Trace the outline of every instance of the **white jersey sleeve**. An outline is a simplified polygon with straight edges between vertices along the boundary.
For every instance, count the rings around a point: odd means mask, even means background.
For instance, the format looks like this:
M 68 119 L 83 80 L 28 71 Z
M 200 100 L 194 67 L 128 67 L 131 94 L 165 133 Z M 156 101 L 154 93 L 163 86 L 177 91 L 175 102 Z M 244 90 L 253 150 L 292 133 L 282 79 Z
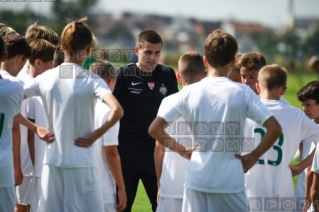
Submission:
M 27 118 L 34 123 L 35 123 L 35 106 L 34 101 L 31 101 L 31 99 L 27 99 L 27 108 L 26 106 L 27 112 L 26 110 L 27 114 Z
M 247 113 L 247 117 L 258 123 L 259 125 L 263 126 L 264 122 L 272 116 L 274 115 L 269 111 L 269 110 L 260 100 L 259 96 L 256 95 L 251 89 L 247 89 L 246 94 Z
M 38 96 L 40 95 L 39 82 L 41 81 L 41 77 L 42 77 L 40 74 L 39 76 L 35 77 L 37 78 L 31 79 L 25 82 L 24 89 L 24 93 L 27 98 L 34 96 Z
M 110 89 L 108 87 L 104 80 L 97 75 L 93 73 L 91 73 L 91 77 L 92 79 L 94 92 L 95 96 L 102 100 L 103 102 L 103 98 L 106 94 L 110 94 L 112 93 Z
M 306 116 L 303 112 L 302 114 L 302 127 L 301 134 L 302 132 L 301 138 L 303 138 L 303 140 L 312 140 L 313 142 L 313 143 L 317 144 L 319 140 L 319 129 L 317 124 Z
M 178 94 L 183 91 L 180 91 L 179 93 L 173 94 L 163 99 L 158 111 L 158 116 L 162 117 L 165 121 L 170 122 L 177 120 L 181 115 L 184 107 L 182 98 L 179 98 L 183 95 L 176 95 Z
M 103 146 L 109 146 L 118 145 L 118 141 L 119 127 L 120 126 L 119 121 L 115 123 L 107 132 L 102 135 L 102 138 Z M 106 122 L 110 114 L 110 110 L 104 117 L 103 119 L 103 123 L 102 124 Z

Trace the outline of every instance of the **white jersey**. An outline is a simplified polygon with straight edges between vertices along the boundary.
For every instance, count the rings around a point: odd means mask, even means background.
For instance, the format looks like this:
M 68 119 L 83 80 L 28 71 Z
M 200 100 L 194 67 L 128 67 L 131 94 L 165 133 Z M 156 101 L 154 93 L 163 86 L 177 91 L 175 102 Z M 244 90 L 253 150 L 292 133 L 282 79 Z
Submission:
M 13 157 L 12 146 L 12 133 L 13 119 L 16 114 L 18 114 L 20 109 L 23 98 L 23 88 L 21 84 L 16 81 L 12 81 L 8 79 L 2 78 L 0 81 L 0 103 L 1 101 L 0 108 L 0 188 L 8 187 L 14 185 Z
M 27 83 L 24 87 L 26 97 L 36 96 L 40 96 L 43 102 L 48 117 L 49 131 L 55 134 L 55 141 L 46 146 L 46 153 L 44 159 L 44 163 L 63 168 L 90 167 L 94 166 L 93 151 L 93 147 L 84 148 L 76 146 L 74 143 L 77 138 L 81 137 L 85 137 L 91 134 L 94 129 L 94 108 L 97 98 L 103 99 L 104 96 L 111 93 L 105 82 L 97 75 L 88 71 L 79 65 L 71 63 L 64 63 L 53 69 L 48 70 Z
M 24 82 L 28 80 L 28 79 L 32 79 L 32 78 L 29 74 L 29 69 L 27 67 L 23 67 L 20 71 L 17 76 L 17 78 Z
M 194 151 L 191 158 L 185 181 L 185 187 L 192 190 L 211 193 L 236 193 L 245 191 L 244 180 L 244 174 L 241 160 L 237 159 L 234 155 L 241 152 L 242 146 L 241 138 L 243 138 L 245 118 L 248 117 L 256 121 L 262 125 L 272 114 L 261 102 L 259 98 L 248 86 L 234 82 L 225 77 L 211 78 L 206 77 L 205 79 L 184 88 L 171 101 L 171 106 L 159 111 L 158 115 L 168 121 L 175 120 L 182 115 L 191 127 L 194 139 L 198 146 L 198 150 Z
M 29 152 L 29 150 L 27 138 L 28 132 L 28 128 L 23 125 L 19 124 L 20 132 L 20 157 L 21 161 L 20 166 L 21 166 L 21 170 L 24 176 L 32 176 L 33 174 L 33 167 Z M 10 80 L 18 82 L 23 86 L 25 81 L 28 77 L 21 79 L 17 77 L 15 77 L 11 75 L 7 72 L 2 70 L 0 73 L 4 79 L 5 78 L 10 79 Z M 23 100 L 21 104 L 21 108 L 20 112 L 22 116 L 26 117 L 26 100 Z
M 282 127 L 282 134 L 272 147 L 258 160 L 257 164 L 250 169 L 246 175 L 246 191 L 247 197 L 260 197 L 266 200 L 265 198 L 276 198 L 280 197 L 291 198 L 294 200 L 294 189 L 291 171 L 289 165 L 299 147 L 300 142 L 304 139 L 319 140 L 319 127 L 312 121 L 300 110 L 280 101 L 274 100 L 261 100 L 265 105 L 274 115 Z M 266 131 L 261 125 L 255 123 L 253 127 L 255 138 L 255 147 L 259 144 Z
M 167 198 L 175 198 L 182 199 L 184 192 L 184 186 L 187 169 L 190 161 L 184 158 L 177 153 L 173 151 L 166 147 L 162 164 L 162 172 L 160 178 L 160 191 L 159 196 Z M 167 133 L 177 141 L 189 147 L 193 145 L 193 140 L 191 135 L 178 135 L 176 129 L 174 132 L 174 126 L 181 125 L 185 123 L 184 117 L 180 117 L 167 128 Z M 164 110 L 162 109 L 169 106 L 171 101 L 176 95 L 170 95 L 162 100 L 159 111 Z
M 37 125 L 46 128 L 48 128 L 48 124 L 47 115 L 44 108 L 42 100 L 40 97 L 33 97 L 26 100 L 27 104 L 27 117 L 30 121 L 34 122 Z M 33 175 L 37 177 L 41 177 L 44 155 L 45 151 L 46 143 L 37 136 L 37 134 L 34 134 L 34 154 L 35 152 L 34 161 L 34 173 Z
M 93 144 L 95 152 L 95 158 L 101 185 L 103 194 L 103 198 L 104 204 L 116 203 L 116 184 L 106 159 L 105 151 L 104 146 L 117 146 L 118 144 L 119 122 L 118 122 L 113 126 L 102 136 Z M 106 104 L 99 100 L 96 102 L 94 120 L 95 129 L 99 128 L 106 122 L 108 118 L 110 113 L 110 109 Z

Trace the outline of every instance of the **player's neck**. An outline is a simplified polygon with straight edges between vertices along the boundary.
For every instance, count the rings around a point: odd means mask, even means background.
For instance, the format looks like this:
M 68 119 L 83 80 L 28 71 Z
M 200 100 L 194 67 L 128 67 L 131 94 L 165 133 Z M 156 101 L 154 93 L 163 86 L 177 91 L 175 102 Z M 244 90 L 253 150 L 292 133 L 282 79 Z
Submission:
M 314 118 L 314 122 L 317 124 L 319 124 L 319 117 L 315 117 L 317 118 Z
M 82 65 L 86 59 L 87 57 L 83 55 L 79 55 L 73 54 L 69 56 L 70 57 L 65 56 L 64 61 L 64 63 L 72 63 L 77 64 L 81 66 L 82 66 Z M 64 55 L 66 55 L 65 53 Z
M 11 75 L 15 77 L 17 77 L 15 76 L 19 73 L 14 73 L 12 70 L 12 69 L 14 66 L 14 64 L 9 63 L 11 62 L 5 61 L 7 62 L 3 62 L 1 65 L 1 70 L 3 70 L 7 72 Z
M 29 74 L 30 77 L 34 78 L 38 75 L 37 74 L 36 70 L 34 66 L 30 65 Z
M 207 77 L 215 78 L 218 77 L 227 77 L 230 70 L 230 67 L 228 65 L 224 65 L 226 66 L 216 68 L 214 67 L 208 67 L 208 70 Z
M 280 100 L 281 94 L 277 91 L 276 90 L 274 91 L 262 90 L 260 94 L 258 95 L 260 95 L 260 99 L 275 100 Z

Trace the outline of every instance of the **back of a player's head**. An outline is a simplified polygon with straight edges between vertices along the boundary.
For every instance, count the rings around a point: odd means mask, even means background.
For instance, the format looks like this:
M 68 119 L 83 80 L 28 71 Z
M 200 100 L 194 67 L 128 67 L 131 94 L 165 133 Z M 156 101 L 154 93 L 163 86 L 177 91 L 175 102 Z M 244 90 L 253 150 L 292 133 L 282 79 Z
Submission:
M 210 66 L 213 67 L 222 67 L 228 64 L 234 59 L 235 55 L 238 50 L 238 46 L 237 42 L 233 36 L 227 33 L 224 33 L 222 30 L 219 29 L 215 30 L 210 34 L 209 34 L 205 42 L 204 48 L 205 50 L 205 55 Z
M 46 26 L 41 25 L 37 25 L 37 23 L 35 23 L 31 25 L 27 29 L 25 37 L 29 43 L 33 40 L 36 39 L 43 39 L 48 41 L 57 46 L 60 40 L 58 35 L 55 31 L 50 28 Z
M 90 71 L 96 74 L 101 77 L 101 78 L 105 80 L 109 80 L 116 79 L 117 77 L 117 71 L 115 67 L 111 64 L 105 61 L 101 61 L 100 60 L 93 62 L 90 66 Z
M 64 62 L 64 54 L 62 50 L 61 52 L 61 47 L 59 46 L 58 45 L 55 49 L 53 57 L 53 67 L 56 67 L 60 65 Z
M 287 82 L 287 77 L 288 75 L 286 69 L 275 64 L 271 65 L 264 66 L 259 72 L 258 77 L 258 82 L 262 88 L 264 88 L 268 90 L 269 91 L 280 88 L 285 87 Z
M 240 72 L 240 68 L 238 64 L 239 61 L 242 55 L 241 53 L 237 52 L 235 55 L 235 62 L 233 67 L 231 71 L 232 72 L 238 72 L 239 73 Z
M 37 59 L 41 60 L 44 63 L 48 62 L 53 60 L 53 57 L 55 49 L 55 45 L 54 45 L 48 41 L 43 39 L 35 39 L 30 42 L 31 54 L 29 58 L 30 64 L 33 65 Z
M 31 53 L 31 49 L 27 41 L 24 36 L 18 35 L 9 35 L 4 37 L 5 49 L 6 54 L 7 52 L 7 59 L 13 58 L 14 57 L 18 55 L 23 55 L 24 59 L 25 59 L 29 58 Z
M 317 105 L 318 103 L 319 105 L 319 81 L 314 81 L 310 82 L 305 86 L 300 89 L 297 93 L 298 100 L 301 102 L 304 102 L 308 100 L 315 100 Z
M 137 41 L 137 46 L 140 48 L 142 48 L 144 40 L 145 41 L 146 41 L 153 44 L 157 44 L 158 43 L 163 44 L 163 43 L 162 39 L 158 33 L 153 30 L 144 30 L 146 31 L 142 31 L 138 36 Z
M 8 35 L 16 35 L 18 34 L 13 28 L 9 27 L 2 23 L 0 23 L 0 37 L 4 37 Z
M 82 51 L 89 46 L 90 47 L 92 43 L 92 39 L 93 39 L 92 33 L 87 25 L 85 24 L 86 18 L 79 19 L 81 20 L 71 22 L 65 26 L 61 36 L 61 45 L 64 50 L 68 51 L 71 55 L 77 53 L 78 51 Z
M 205 70 L 205 66 L 204 64 L 202 55 L 195 51 L 190 51 L 185 53 L 179 58 L 178 65 L 178 70 L 182 77 L 185 82 L 189 84 L 200 81 L 203 77 Z
M 1 63 L 4 55 L 5 49 L 5 47 L 4 42 L 2 37 L 0 35 L 0 65 L 1 67 Z
M 266 61 L 265 57 L 261 54 L 256 52 L 253 52 L 249 53 L 242 55 L 237 63 L 238 68 L 241 69 L 243 68 L 246 69 L 244 70 L 249 72 L 256 71 L 258 72 L 260 69 L 266 65 Z

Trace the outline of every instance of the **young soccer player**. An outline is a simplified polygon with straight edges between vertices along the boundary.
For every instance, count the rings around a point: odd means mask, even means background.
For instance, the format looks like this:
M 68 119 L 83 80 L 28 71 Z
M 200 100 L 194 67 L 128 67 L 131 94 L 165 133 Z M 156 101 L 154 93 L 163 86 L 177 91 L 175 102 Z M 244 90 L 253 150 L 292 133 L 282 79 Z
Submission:
M 5 52 L 0 72 L 2 78 L 6 78 L 18 82 L 23 86 L 23 82 L 16 77 L 17 73 L 21 70 L 25 62 L 30 55 L 30 49 L 29 45 L 24 37 L 20 35 L 8 35 L 4 37 L 5 48 Z M 32 175 L 33 169 L 31 162 L 28 167 L 24 164 L 29 161 L 20 156 L 20 146 L 27 146 L 26 137 L 20 136 L 23 132 L 27 133 L 27 128 L 23 126 L 19 126 L 19 124 L 14 121 L 12 129 L 13 129 L 13 147 L 14 169 L 14 175 L 15 185 L 18 186 L 24 182 L 27 186 L 31 180 L 31 178 L 26 178 L 22 177 Z M 19 195 L 16 202 L 24 202 L 24 204 L 28 204 L 26 200 L 23 200 Z M 21 113 L 25 116 L 25 108 L 23 103 L 21 106 Z
M 58 45 L 60 40 L 60 39 L 56 32 L 50 28 L 46 26 L 41 25 L 37 25 L 37 23 L 34 23 L 28 27 L 26 33 L 25 32 L 25 37 L 29 43 L 34 40 L 37 39 L 43 39 L 48 41 L 54 45 Z M 21 71 L 19 73 L 17 77 L 23 81 L 26 81 L 28 78 L 29 80 L 29 66 L 30 64 L 28 60 L 25 65 Z
M 2 23 L 0 23 L 0 37 L 4 37 L 8 35 L 16 35 L 18 34 L 13 28 L 9 27 Z
M 298 99 L 302 104 L 304 113 L 317 124 L 319 123 L 319 85 L 319 81 L 312 81 L 305 86 L 300 89 L 297 94 Z M 297 203 L 300 212 L 301 205 L 305 205 L 307 209 L 310 205 L 310 187 L 312 184 L 312 180 L 313 174 L 310 168 L 308 171 L 306 171 L 299 175 L 297 187 L 296 192 L 296 196 L 298 201 Z M 304 140 L 303 143 L 301 157 L 305 157 L 310 154 L 315 146 L 311 140 Z M 309 208 L 308 211 L 313 211 L 313 208 Z M 307 177 L 307 184 L 309 187 L 305 186 L 306 181 Z M 306 204 L 304 203 L 306 199 Z
M 99 174 L 102 189 L 104 206 L 104 212 L 108 212 L 123 211 L 126 206 L 127 200 L 124 182 L 122 174 L 120 159 L 117 148 L 118 142 L 119 122 L 118 122 L 94 143 L 96 162 Z M 97 61 L 92 63 L 90 67 L 90 71 L 96 74 L 102 78 L 107 84 L 109 88 L 113 91 L 115 86 L 116 82 L 117 75 L 115 67 L 108 63 L 103 61 Z M 99 128 L 107 119 L 110 113 L 110 108 L 98 100 L 95 107 L 95 114 L 94 116 L 95 128 Z M 117 205 L 116 190 L 116 184 L 118 189 L 118 203 Z
M 152 123 L 149 128 L 150 135 L 164 145 L 191 160 L 186 177 L 182 211 L 247 211 L 247 199 L 245 194 L 244 175 L 256 162 L 261 155 L 270 148 L 281 133 L 281 127 L 269 111 L 261 102 L 257 95 L 248 87 L 230 80 L 227 77 L 235 61 L 235 55 L 238 49 L 236 40 L 229 34 L 225 33 L 221 30 L 215 30 L 206 38 L 204 63 L 208 68 L 208 76 L 199 82 L 182 89 L 179 96 L 171 101 L 169 107 L 160 108 L 157 117 Z M 268 128 L 266 134 L 262 142 L 249 154 L 240 157 L 242 147 L 240 141 L 236 147 L 229 147 L 230 143 L 236 142 L 243 138 L 243 127 L 247 116 Z M 164 127 L 168 121 L 175 120 L 182 115 L 192 128 L 192 133 L 198 146 L 197 150 L 186 148 L 177 142 L 164 132 Z
M 49 128 L 50 132 L 54 132 L 56 141 L 46 147 L 46 151 L 44 161 L 41 178 L 41 183 L 42 191 L 38 207 L 38 211 L 72 211 L 76 210 L 85 211 L 102 211 L 103 205 L 100 185 L 96 167 L 94 163 L 94 155 L 92 144 L 121 118 L 123 111 L 104 81 L 96 75 L 89 72 L 81 66 L 89 53 L 92 40 L 92 34 L 88 26 L 84 23 L 85 19 L 74 21 L 66 25 L 61 36 L 61 49 L 64 53 L 64 63 L 39 75 L 24 87 L 26 97 L 36 96 L 40 96 L 43 102 L 48 118 Z M 99 128 L 93 131 L 94 127 L 94 110 L 95 102 L 98 97 L 102 100 L 110 107 L 111 112 L 106 122 Z
M 12 148 L 12 132 L 13 120 L 14 118 L 19 123 L 25 124 L 32 129 L 37 132 L 42 139 L 43 139 L 48 135 L 42 136 L 40 134 L 45 130 L 39 128 L 26 120 L 20 115 L 15 115 L 19 112 L 22 100 L 23 100 L 23 88 L 21 83 L 16 79 L 7 73 L 1 71 L 0 78 L 0 98 L 1 102 L 0 107 L 0 171 L 0 196 L 1 202 L 0 207 L 0 211 L 14 211 L 15 199 L 14 188 L 15 180 L 14 176 L 14 172 Z M 0 36 L 0 67 L 4 54 L 5 45 L 3 40 Z M 53 141 L 53 136 L 48 140 Z M 2 73 L 6 76 L 6 78 L 2 77 Z
M 151 122 L 155 118 L 160 104 L 163 98 L 178 91 L 176 76 L 174 71 L 171 67 L 158 63 L 160 56 L 163 43 L 162 39 L 159 34 L 152 30 L 145 30 L 138 35 L 137 43 L 134 50 L 139 59 L 137 63 L 127 65 L 120 68 L 115 89 L 113 93 L 123 107 L 125 112 L 123 117 L 120 122 L 119 143 L 118 150 L 121 157 L 121 162 L 127 195 L 127 206 L 125 211 L 130 211 L 134 201 L 139 182 L 141 179 L 152 206 L 152 211 L 155 211 L 157 206 L 157 181 L 154 162 L 154 156 L 155 140 L 149 136 L 147 130 Z
M 39 199 L 40 199 L 41 189 L 41 177 L 45 147 L 46 144 L 36 135 L 30 130 L 28 130 L 28 144 L 30 157 L 33 164 L 34 169 L 31 189 L 28 194 L 30 197 L 31 212 L 36 212 Z M 55 50 L 55 46 L 51 43 L 43 39 L 35 39 L 30 42 L 31 51 L 31 55 L 29 59 L 30 65 L 30 70 L 29 74 L 30 78 L 35 78 L 35 77 L 52 68 L 52 64 L 53 56 Z M 43 103 L 40 97 L 33 97 L 26 100 L 26 115 L 28 119 L 33 121 L 37 125 L 47 128 L 48 126 L 47 116 L 44 108 Z
M 233 81 L 241 83 L 241 78 L 240 69 L 237 63 L 238 63 L 239 60 L 242 55 L 243 54 L 237 53 L 236 52 L 235 59 L 235 63 L 231 71 L 228 76 L 228 78 L 232 80 Z
M 239 69 L 240 69 L 241 81 L 248 86 L 256 93 L 257 93 L 256 86 L 257 81 L 258 73 L 261 68 L 266 65 L 266 61 L 265 57 L 261 54 L 260 53 L 250 52 L 252 53 L 248 53 L 241 56 L 237 64 Z
M 154 156 L 156 172 L 159 186 L 159 198 L 156 212 L 178 211 L 182 210 L 183 193 L 186 173 L 189 163 L 189 161 L 176 153 L 169 150 L 157 141 L 156 143 Z M 184 87 L 197 82 L 204 78 L 206 73 L 203 58 L 199 53 L 190 51 L 183 54 L 179 59 L 177 77 L 182 83 Z M 189 135 L 184 135 L 178 130 L 176 132 L 170 135 L 177 140 L 184 139 L 189 142 L 188 146 L 192 145 L 192 137 Z M 165 107 L 165 105 L 170 103 L 171 99 L 180 94 L 178 92 L 163 99 L 160 107 Z M 178 124 L 184 123 L 184 119 L 181 117 L 171 124 L 173 128 Z
M 317 81 L 312 81 L 305 86 L 300 89 L 297 94 L 298 99 L 302 104 L 304 113 L 317 124 L 319 124 L 319 82 Z M 306 182 L 306 177 L 308 173 L 307 168 L 299 175 L 296 190 L 296 197 L 297 203 L 296 207 L 297 207 L 296 211 L 302 211 L 304 204 L 305 206 Z M 313 153 L 313 149 L 317 146 L 310 140 L 303 140 L 299 148 L 301 160 L 305 158 L 311 153 Z M 313 211 L 313 208 L 309 208 L 308 211 Z M 310 196 L 308 196 L 307 199 L 309 201 Z
M 276 65 L 269 65 L 262 68 L 259 72 L 258 77 L 257 90 L 263 103 L 274 115 L 279 122 L 282 128 L 282 133 L 271 149 L 266 152 L 263 156 L 259 158 L 258 162 L 246 175 L 246 192 L 251 204 L 250 210 L 269 211 L 269 210 L 282 211 L 295 211 L 295 204 L 287 204 L 285 203 L 295 202 L 295 197 L 291 171 L 289 165 L 299 147 L 300 141 L 304 139 L 319 140 L 319 127 L 312 121 L 300 110 L 280 101 L 280 97 L 286 92 L 287 71 L 283 68 Z M 255 141 L 257 145 L 265 133 L 265 129 L 256 123 L 253 127 L 255 135 Z M 256 197 L 262 198 L 258 205 L 256 203 Z M 309 164 L 312 162 L 310 158 Z
M 30 194 L 32 179 L 33 170 L 33 166 L 30 158 L 27 140 L 27 133 L 28 129 L 24 126 L 14 122 L 13 129 L 13 143 L 15 175 L 15 179 L 17 202 L 16 210 L 20 212 L 26 211 L 30 202 Z M 23 86 L 24 82 L 17 77 L 17 75 L 24 65 L 27 59 L 30 55 L 30 47 L 26 40 L 23 36 L 19 35 L 9 35 L 4 38 L 6 49 L 6 54 L 5 59 L 1 66 L 2 71 L 0 71 L 4 77 L 8 77 L 14 80 L 19 81 Z M 24 100 L 21 105 L 21 114 L 26 117 L 26 106 Z

